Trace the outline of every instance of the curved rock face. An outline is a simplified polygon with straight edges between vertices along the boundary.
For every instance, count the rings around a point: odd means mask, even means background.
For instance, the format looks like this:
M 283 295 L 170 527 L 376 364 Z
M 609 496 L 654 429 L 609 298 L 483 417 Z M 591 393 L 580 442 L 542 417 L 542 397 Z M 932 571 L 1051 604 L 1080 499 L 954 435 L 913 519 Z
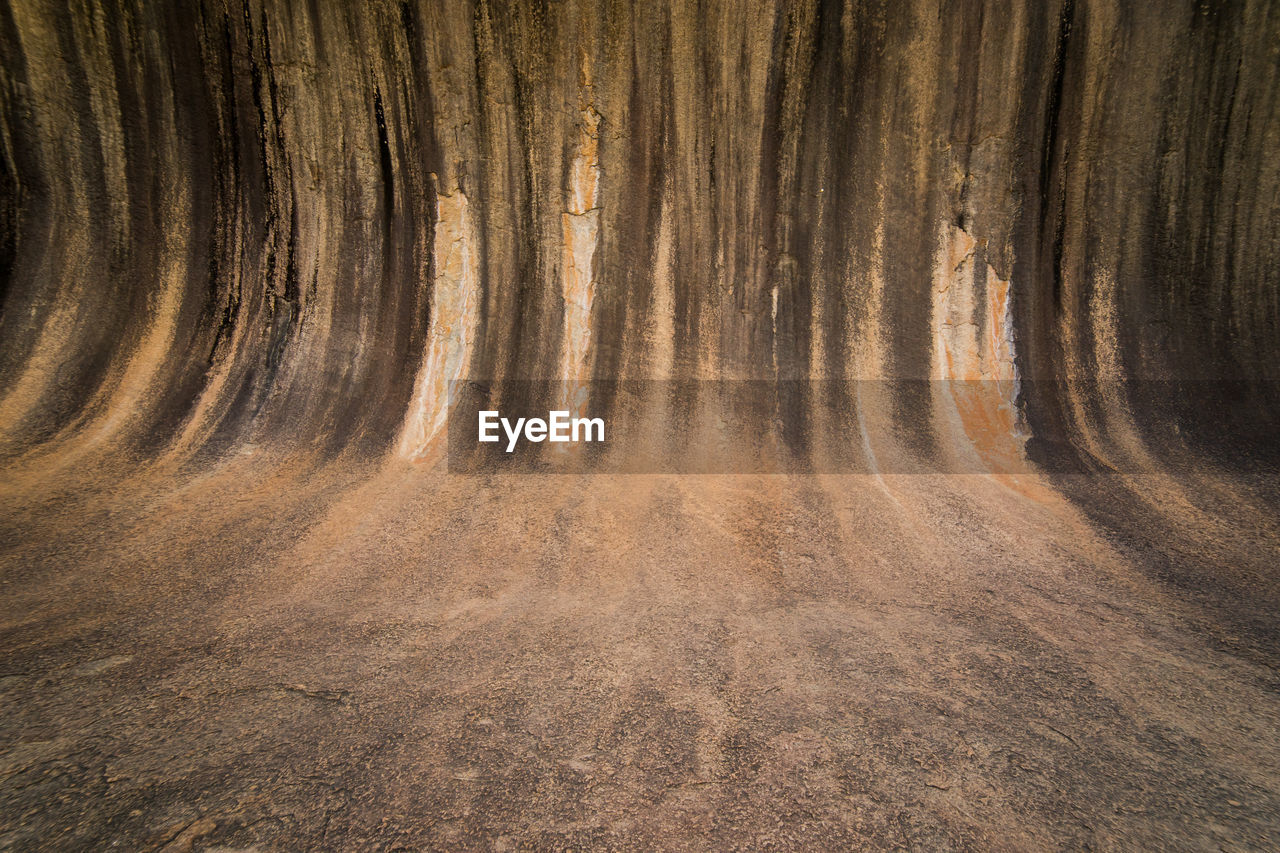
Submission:
M 0 522 L 0 698 L 1 846 L 213 845 L 356 849 L 368 845 L 952 847 L 1266 847 L 1280 832 L 1275 667 L 1280 658 L 1276 429 L 1280 426 L 1280 10 L 1273 1 L 787 2 L 388 0 L 0 0 Z M 616 444 L 578 470 L 684 473 L 714 455 L 704 438 L 740 433 L 752 473 L 809 471 L 813 477 L 455 477 L 440 469 L 459 386 L 520 398 L 530 380 L 550 381 L 563 410 L 607 413 Z
M 1275 9 L 1261 1 L 1223 8 L 1066 2 L 1052 7 L 993 4 L 844 7 L 830 4 L 623 5 L 309 4 L 99 5 L 17 4 L 4 13 L 4 66 L 3 441 L 6 454 L 106 443 L 155 454 L 272 441 L 417 455 L 436 431 L 451 379 L 890 379 L 1033 380 L 999 393 L 1021 407 L 1031 438 L 1124 455 L 1151 425 L 1127 380 L 1213 379 L 1276 380 L 1278 289 Z M 880 417 L 891 422 L 933 418 L 931 395 L 895 386 Z M 1254 400 L 1241 423 L 1255 425 L 1267 410 Z

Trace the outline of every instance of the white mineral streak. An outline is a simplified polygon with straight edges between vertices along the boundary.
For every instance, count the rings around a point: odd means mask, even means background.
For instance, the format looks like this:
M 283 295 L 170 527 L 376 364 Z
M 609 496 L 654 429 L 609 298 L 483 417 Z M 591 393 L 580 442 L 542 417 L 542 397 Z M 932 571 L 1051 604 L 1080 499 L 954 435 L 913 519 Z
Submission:
M 866 294 L 863 306 L 863 322 L 866 332 L 855 339 L 850 348 L 855 370 L 853 385 L 855 390 L 855 410 L 860 441 L 868 469 L 875 477 L 878 486 L 896 505 L 902 505 L 883 476 L 883 466 L 872 434 L 874 430 L 883 428 L 889 404 L 884 386 L 885 362 L 881 334 L 882 312 L 885 283 L 883 261 L 885 240 L 883 212 L 884 208 L 883 185 L 876 199 L 876 227 L 868 276 L 867 287 L 858 289 Z
M 594 262 L 599 233 L 598 193 L 600 174 L 598 154 L 600 115 L 591 104 L 592 88 L 589 63 L 584 55 L 583 70 L 583 99 L 576 155 L 571 165 L 567 210 L 562 215 L 562 294 L 564 302 L 563 341 L 559 377 L 567 382 L 563 408 L 575 414 L 584 414 L 589 394 L 587 383 L 590 378 L 589 359 L 592 331 L 590 323 L 595 292 Z
M 675 302 L 673 272 L 673 226 L 669 195 L 665 191 L 658 236 L 655 267 L 653 304 L 654 330 L 649 345 L 650 349 L 649 376 L 655 379 L 670 379 L 674 377 L 675 357 Z
M 442 432 L 448 415 L 450 383 L 466 379 L 469 372 L 479 313 L 479 268 L 478 241 L 466 196 L 460 189 L 450 194 L 438 194 L 434 246 L 435 271 L 431 316 L 423 362 L 416 381 L 415 392 L 400 439 L 400 455 L 419 461 L 428 455 L 436 438 Z
M 871 433 L 871 422 L 881 414 L 879 384 L 883 377 L 883 354 L 880 336 L 881 310 L 884 288 L 883 265 L 884 228 L 882 218 L 878 218 L 870 268 L 866 302 L 863 307 L 866 332 L 852 345 L 856 372 L 854 379 L 857 424 L 862 449 L 871 472 L 877 476 L 882 488 L 888 491 L 881 475 L 880 466 Z
M 1026 438 L 1017 407 L 1019 379 L 1015 363 L 1009 281 L 1002 280 L 990 266 L 979 262 L 976 253 L 978 242 L 961 228 L 945 223 L 941 230 L 933 281 L 933 355 L 932 378 L 939 381 L 934 398 L 941 402 L 939 414 L 951 435 L 967 437 L 984 470 L 1002 474 L 1021 469 Z M 985 277 L 985 296 L 980 294 L 975 282 L 978 275 Z

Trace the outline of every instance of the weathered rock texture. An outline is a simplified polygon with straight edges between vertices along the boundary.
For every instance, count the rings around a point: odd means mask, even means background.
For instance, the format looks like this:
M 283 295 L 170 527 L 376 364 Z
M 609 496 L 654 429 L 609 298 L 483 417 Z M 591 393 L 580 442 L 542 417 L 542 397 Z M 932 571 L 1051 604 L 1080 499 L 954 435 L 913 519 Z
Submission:
M 286 848 L 576 846 L 1248 847 L 1268 848 L 1280 832 L 1276 443 L 1280 393 L 1280 8 L 1271 2 L 586 3 L 11 0 L 0 5 L 0 589 L 0 847 L 276 845 Z M 600 379 L 765 380 L 779 389 L 748 425 L 789 456 L 854 453 L 861 476 L 794 478 L 452 478 L 437 468 L 450 381 L 565 379 L 568 406 L 602 405 Z M 808 380 L 857 380 L 837 421 L 794 390 Z M 897 474 L 958 452 L 978 460 L 984 477 Z

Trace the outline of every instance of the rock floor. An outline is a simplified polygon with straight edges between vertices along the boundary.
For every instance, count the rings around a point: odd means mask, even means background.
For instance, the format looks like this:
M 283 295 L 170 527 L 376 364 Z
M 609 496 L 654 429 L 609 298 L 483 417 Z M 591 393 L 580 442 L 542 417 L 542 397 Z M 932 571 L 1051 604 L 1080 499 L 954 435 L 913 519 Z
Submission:
M 8 482 L 0 497 L 0 848 L 173 850 L 366 849 L 1127 849 L 1267 850 L 1280 839 L 1280 679 L 1265 643 L 1212 628 L 1218 614 L 1159 578 L 1043 482 L 1010 484 L 979 476 L 681 477 L 457 477 L 410 467 L 268 461 L 249 456 L 198 472 L 82 473 Z M 1235 551 L 1262 559 L 1280 549 L 1262 533 Z

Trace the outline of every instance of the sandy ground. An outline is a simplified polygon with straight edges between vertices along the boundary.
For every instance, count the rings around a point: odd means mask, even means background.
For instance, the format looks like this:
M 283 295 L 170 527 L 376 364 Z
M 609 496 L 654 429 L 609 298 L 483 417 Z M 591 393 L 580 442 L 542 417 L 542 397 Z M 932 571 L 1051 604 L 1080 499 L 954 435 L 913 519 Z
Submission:
M 1206 617 L 1040 482 L 1009 486 L 984 476 L 454 477 L 418 467 L 274 462 L 247 456 L 198 472 L 104 471 L 6 483 L 0 501 L 0 849 L 255 850 L 280 849 L 1110 849 L 1267 850 L 1280 845 L 1280 677 L 1264 653 L 1239 653 L 1203 625 Z

